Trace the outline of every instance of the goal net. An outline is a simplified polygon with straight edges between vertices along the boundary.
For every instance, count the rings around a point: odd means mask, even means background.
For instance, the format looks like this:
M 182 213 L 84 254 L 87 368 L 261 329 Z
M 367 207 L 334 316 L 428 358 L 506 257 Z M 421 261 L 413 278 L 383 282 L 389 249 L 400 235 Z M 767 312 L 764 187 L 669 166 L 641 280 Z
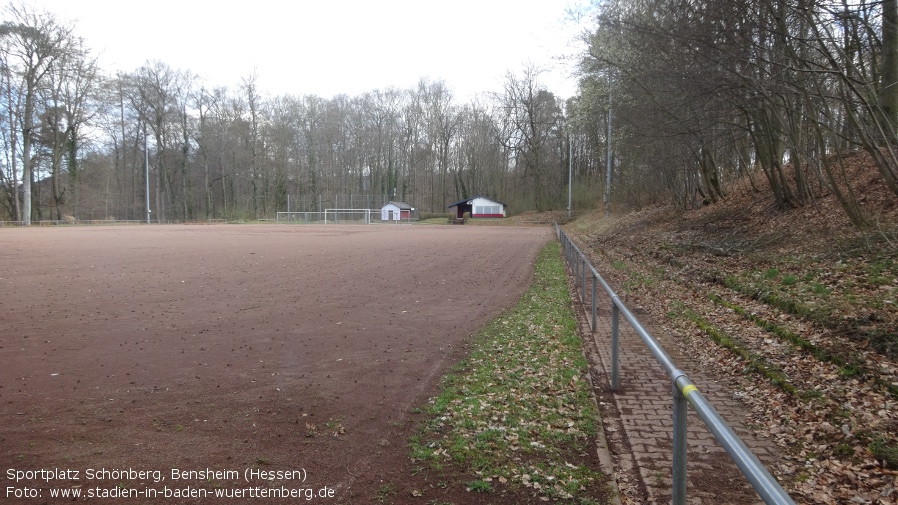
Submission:
M 276 221 L 279 224 L 371 224 L 371 209 L 325 209 L 324 211 L 310 212 L 277 212 Z

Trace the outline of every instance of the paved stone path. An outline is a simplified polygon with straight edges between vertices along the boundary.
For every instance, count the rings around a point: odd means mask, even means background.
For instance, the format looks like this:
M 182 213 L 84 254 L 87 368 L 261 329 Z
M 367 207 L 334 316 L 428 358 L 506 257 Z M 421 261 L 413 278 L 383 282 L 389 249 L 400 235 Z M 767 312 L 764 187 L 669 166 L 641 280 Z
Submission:
M 587 356 L 590 360 L 607 442 L 623 504 L 647 503 L 669 504 L 671 500 L 672 422 L 672 384 L 663 369 L 624 317 L 620 316 L 620 391 L 610 391 L 611 373 L 611 301 L 599 287 L 596 332 L 592 332 L 589 325 L 590 305 L 580 306 L 580 329 L 585 338 Z M 764 503 L 690 406 L 687 421 L 688 426 L 687 495 L 689 504 L 752 504 Z M 719 382 L 712 371 L 698 370 L 685 357 L 677 355 L 674 343 L 668 334 L 653 327 L 647 316 L 637 315 L 644 327 L 660 342 L 679 368 L 685 371 L 714 407 L 758 458 L 768 467 L 776 458 L 776 448 L 772 442 L 754 437 L 742 424 L 747 412 L 724 383 Z

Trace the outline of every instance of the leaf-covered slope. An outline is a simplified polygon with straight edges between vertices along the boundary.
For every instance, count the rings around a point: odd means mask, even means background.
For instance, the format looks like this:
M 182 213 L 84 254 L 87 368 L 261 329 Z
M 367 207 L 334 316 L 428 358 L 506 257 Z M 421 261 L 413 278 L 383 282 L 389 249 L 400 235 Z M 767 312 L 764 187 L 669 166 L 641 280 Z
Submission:
M 782 450 L 783 461 L 771 470 L 784 480 L 797 501 L 811 503 L 843 503 L 853 499 L 861 503 L 898 503 L 898 287 L 898 205 L 860 155 L 851 158 L 854 179 L 865 192 L 866 211 L 874 225 L 864 232 L 852 227 L 833 198 L 821 191 L 809 205 L 788 211 L 778 211 L 746 185 L 718 204 L 685 213 L 657 207 L 605 220 L 598 212 L 565 226 L 591 256 L 595 265 L 631 306 L 649 311 L 701 365 L 725 373 L 752 414 L 749 423 L 763 436 L 772 438 Z

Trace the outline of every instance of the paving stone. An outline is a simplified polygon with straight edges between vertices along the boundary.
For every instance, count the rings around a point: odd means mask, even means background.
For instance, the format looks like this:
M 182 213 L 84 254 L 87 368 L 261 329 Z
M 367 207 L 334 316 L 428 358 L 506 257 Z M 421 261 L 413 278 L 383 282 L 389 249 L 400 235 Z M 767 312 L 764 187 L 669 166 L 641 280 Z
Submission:
M 618 454 L 611 459 L 624 468 L 635 463 L 636 474 L 641 481 L 634 487 L 628 482 L 628 493 L 624 493 L 624 503 L 636 502 L 626 497 L 640 488 L 647 503 L 671 503 L 672 448 L 672 385 L 664 370 L 623 316 L 620 320 L 620 391 L 610 391 L 611 366 L 611 312 L 607 308 L 598 311 L 595 334 L 590 331 L 588 320 L 590 311 L 587 305 L 581 315 L 581 331 L 596 358 L 593 363 L 594 385 L 607 392 L 604 398 L 610 404 L 603 408 L 603 425 L 610 430 L 620 429 L 624 433 L 606 432 L 608 439 L 618 439 L 629 450 L 629 454 Z M 690 407 L 687 417 L 687 494 L 689 504 L 758 504 L 763 502 L 695 412 Z M 684 370 L 720 414 L 740 436 L 750 449 L 763 460 L 775 457 L 775 446 L 769 441 L 756 438 L 741 424 L 747 413 L 732 397 L 732 393 L 710 373 L 675 360 L 676 366 Z M 600 289 L 599 307 L 610 306 L 610 301 Z M 657 339 L 657 330 L 640 317 L 641 322 Z M 616 419 L 608 419 L 609 414 L 615 415 Z

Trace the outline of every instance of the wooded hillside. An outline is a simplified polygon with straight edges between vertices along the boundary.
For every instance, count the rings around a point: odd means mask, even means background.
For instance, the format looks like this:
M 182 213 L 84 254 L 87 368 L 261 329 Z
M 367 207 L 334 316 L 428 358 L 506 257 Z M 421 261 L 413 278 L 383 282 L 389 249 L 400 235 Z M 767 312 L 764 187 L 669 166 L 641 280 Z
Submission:
M 760 436 L 775 442 L 783 458 L 770 469 L 798 503 L 851 503 L 894 504 L 898 498 L 898 352 L 898 207 L 869 156 L 857 154 L 843 158 L 847 176 L 862 190 L 860 201 L 866 215 L 875 216 L 879 227 L 875 233 L 860 232 L 843 212 L 835 194 L 815 193 L 815 204 L 782 211 L 770 201 L 759 203 L 757 189 L 747 180 L 717 204 L 686 212 L 661 205 L 609 218 L 594 213 L 565 226 L 588 252 L 594 265 L 632 309 L 645 313 L 672 335 L 678 355 L 691 357 L 690 363 L 677 363 L 685 369 L 715 372 L 751 413 L 746 424 Z

